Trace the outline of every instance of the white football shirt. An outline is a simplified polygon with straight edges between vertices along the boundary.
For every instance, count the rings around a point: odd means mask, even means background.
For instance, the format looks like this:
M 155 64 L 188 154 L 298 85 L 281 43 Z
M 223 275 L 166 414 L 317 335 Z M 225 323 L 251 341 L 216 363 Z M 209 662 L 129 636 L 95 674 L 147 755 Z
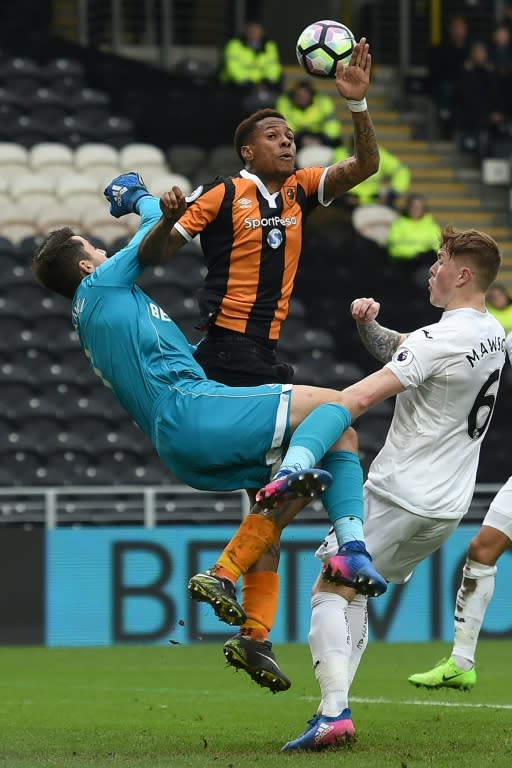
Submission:
M 491 418 L 505 356 L 505 334 L 502 326 L 490 313 L 464 308 L 444 312 L 439 322 L 414 331 L 397 350 L 387 366 L 407 390 L 397 395 L 393 417 L 384 446 L 371 464 L 366 485 L 377 494 L 418 515 L 437 518 L 460 518 L 467 512 L 473 494 L 481 444 Z

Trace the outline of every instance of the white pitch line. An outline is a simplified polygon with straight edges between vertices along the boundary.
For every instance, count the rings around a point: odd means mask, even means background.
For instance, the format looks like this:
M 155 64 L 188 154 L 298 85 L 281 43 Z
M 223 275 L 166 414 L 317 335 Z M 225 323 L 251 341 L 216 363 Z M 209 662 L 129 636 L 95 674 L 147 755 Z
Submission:
M 435 700 L 400 700 L 380 698 L 356 697 L 350 697 L 350 702 L 361 703 L 391 705 L 420 706 L 432 706 L 452 708 L 484 708 L 491 709 L 512 710 L 512 704 L 477 703 L 457 702 L 450 702 Z M 318 697 L 301 697 L 302 700 L 311 701 L 318 701 Z

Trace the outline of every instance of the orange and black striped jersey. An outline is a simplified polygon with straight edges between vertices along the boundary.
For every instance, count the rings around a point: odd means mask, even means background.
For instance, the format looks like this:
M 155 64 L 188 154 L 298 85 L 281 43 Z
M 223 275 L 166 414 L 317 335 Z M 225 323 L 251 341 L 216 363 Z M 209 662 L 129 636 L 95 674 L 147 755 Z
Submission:
M 174 226 L 187 241 L 199 234 L 208 270 L 199 298 L 201 317 L 205 327 L 215 325 L 252 336 L 273 340 L 279 339 L 281 322 L 286 318 L 302 247 L 304 226 L 307 216 L 318 204 L 327 205 L 324 199 L 324 182 L 327 168 L 307 168 L 298 170 L 288 177 L 278 192 L 270 193 L 258 177 L 243 169 L 236 177 L 216 179 L 212 184 L 196 189 L 188 198 L 189 208 Z

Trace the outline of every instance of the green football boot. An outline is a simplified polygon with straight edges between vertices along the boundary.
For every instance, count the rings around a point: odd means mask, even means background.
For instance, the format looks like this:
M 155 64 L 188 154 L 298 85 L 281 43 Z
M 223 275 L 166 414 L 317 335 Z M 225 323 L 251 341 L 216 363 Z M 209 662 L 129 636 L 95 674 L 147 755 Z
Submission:
M 464 691 L 470 691 L 474 686 L 477 680 L 475 667 L 466 671 L 457 666 L 454 660 L 451 657 L 442 659 L 434 668 L 424 673 L 418 673 L 411 675 L 408 679 L 409 682 L 417 687 L 422 687 L 431 689 L 448 688 L 452 688 Z

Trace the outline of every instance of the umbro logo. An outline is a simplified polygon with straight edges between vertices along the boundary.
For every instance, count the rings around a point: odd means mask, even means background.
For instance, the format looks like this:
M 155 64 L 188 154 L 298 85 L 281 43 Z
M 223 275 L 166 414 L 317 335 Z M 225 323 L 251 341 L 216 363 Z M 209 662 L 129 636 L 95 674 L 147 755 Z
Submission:
M 246 198 L 242 198 L 238 200 L 238 204 L 241 209 L 246 209 L 251 207 L 252 206 L 252 202 L 250 199 Z

